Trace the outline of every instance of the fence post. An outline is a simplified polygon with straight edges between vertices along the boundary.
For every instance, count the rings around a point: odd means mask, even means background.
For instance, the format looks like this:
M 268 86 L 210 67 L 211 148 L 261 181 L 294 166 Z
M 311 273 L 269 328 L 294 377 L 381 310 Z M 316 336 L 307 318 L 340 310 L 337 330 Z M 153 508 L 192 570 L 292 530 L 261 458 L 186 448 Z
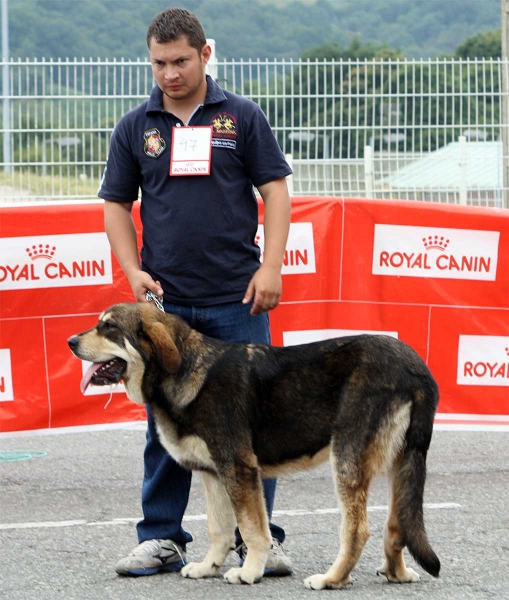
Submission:
M 6 0 L 2 0 L 1 4 L 2 32 L 2 59 L 3 63 L 2 72 L 2 96 L 3 94 L 2 108 L 3 118 L 2 116 L 4 134 L 3 135 L 3 154 L 4 170 L 7 174 L 12 172 L 12 151 L 11 128 L 11 111 L 10 98 L 11 94 L 10 85 L 9 44 L 8 5 Z
M 217 80 L 218 74 L 218 64 L 216 52 L 216 48 L 215 39 L 207 38 L 207 43 L 211 46 L 212 52 L 208 63 L 206 67 L 206 73 L 210 75 L 212 79 Z
M 364 147 L 364 168 L 365 190 L 365 198 L 372 198 L 373 196 L 374 181 L 373 154 L 372 147 L 368 145 Z
M 467 145 L 466 136 L 459 136 L 458 140 L 459 142 L 459 162 L 460 172 L 459 195 L 459 205 L 467 205 L 467 164 L 468 160 L 467 153 Z
M 502 154 L 503 168 L 503 188 L 502 192 L 503 206 L 509 209 L 509 105 L 509 4 L 509 0 L 501 0 L 501 25 L 502 47 L 501 68 L 502 72 L 501 109 L 501 134 L 503 150 Z

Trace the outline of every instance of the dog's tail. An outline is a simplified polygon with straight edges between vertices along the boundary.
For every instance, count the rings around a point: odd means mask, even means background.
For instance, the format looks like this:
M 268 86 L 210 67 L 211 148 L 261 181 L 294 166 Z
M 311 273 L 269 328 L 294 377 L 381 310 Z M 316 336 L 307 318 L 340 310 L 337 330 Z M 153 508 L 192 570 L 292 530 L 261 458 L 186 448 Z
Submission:
M 394 496 L 399 524 L 404 537 L 404 542 L 417 563 L 434 577 L 438 577 L 440 569 L 440 561 L 430 545 L 425 531 L 423 509 L 423 498 L 426 475 L 426 458 L 432 435 L 435 411 L 438 403 L 438 388 L 431 376 L 427 384 L 426 392 L 417 392 L 414 398 L 409 426 L 406 435 L 404 451 L 399 466 L 396 470 L 394 484 L 396 492 Z

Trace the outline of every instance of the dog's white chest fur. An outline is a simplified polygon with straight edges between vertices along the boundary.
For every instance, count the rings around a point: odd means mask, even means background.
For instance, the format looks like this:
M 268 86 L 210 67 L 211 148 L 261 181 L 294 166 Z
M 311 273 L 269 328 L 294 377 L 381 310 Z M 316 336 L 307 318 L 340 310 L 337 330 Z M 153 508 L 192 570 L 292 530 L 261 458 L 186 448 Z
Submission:
M 175 460 L 184 466 L 193 466 L 194 469 L 199 468 L 216 470 L 215 465 L 205 442 L 197 436 L 191 435 L 183 437 L 179 437 L 173 424 L 167 419 L 157 419 L 156 425 L 162 445 Z

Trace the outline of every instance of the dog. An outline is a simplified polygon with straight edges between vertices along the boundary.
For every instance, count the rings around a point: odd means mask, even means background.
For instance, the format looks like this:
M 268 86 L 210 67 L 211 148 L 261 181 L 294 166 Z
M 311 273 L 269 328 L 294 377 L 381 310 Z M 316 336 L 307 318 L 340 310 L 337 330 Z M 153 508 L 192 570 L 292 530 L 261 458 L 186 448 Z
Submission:
M 288 472 L 312 468 L 330 458 L 341 515 L 339 555 L 325 574 L 314 574 L 303 581 L 308 589 L 342 588 L 351 584 L 351 573 L 369 536 L 367 500 L 370 481 L 379 472 L 386 472 L 389 480 L 389 509 L 384 535 L 385 562 L 379 572 L 392 582 L 407 583 L 418 581 L 420 575 L 405 565 L 403 550 L 406 545 L 417 563 L 433 576 L 439 576 L 440 561 L 428 542 L 423 516 L 423 497 L 426 475 L 426 461 L 438 399 L 438 386 L 421 357 L 405 343 L 384 335 L 355 335 L 289 347 L 252 344 L 228 343 L 202 335 L 176 316 L 162 312 L 149 302 L 116 304 L 103 312 L 94 328 L 70 337 L 67 343 L 76 357 L 93 363 L 84 376 L 81 385 L 83 393 L 88 385 L 116 384 L 122 380 L 131 401 L 151 406 L 162 445 L 183 467 L 202 472 L 211 545 L 202 563 L 187 563 L 180 574 L 193 579 L 216 576 L 234 544 L 234 530 L 237 523 L 248 550 L 243 566 L 229 569 L 223 576 L 230 583 L 256 583 L 262 578 L 271 540 L 261 481 Z

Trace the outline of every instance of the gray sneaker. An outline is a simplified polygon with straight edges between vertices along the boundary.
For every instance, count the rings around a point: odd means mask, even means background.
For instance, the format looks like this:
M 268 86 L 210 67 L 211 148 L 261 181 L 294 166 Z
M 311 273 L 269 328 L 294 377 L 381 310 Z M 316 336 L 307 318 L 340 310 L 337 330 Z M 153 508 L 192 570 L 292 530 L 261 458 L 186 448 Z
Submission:
M 264 576 L 287 576 L 293 574 L 293 566 L 291 560 L 286 556 L 282 544 L 277 539 L 273 538 L 272 541 L 272 546 L 268 555 L 264 573 Z M 240 566 L 242 566 L 248 549 L 244 543 L 237 549 L 240 559 Z
M 148 540 L 141 543 L 126 557 L 118 562 L 116 566 L 116 571 L 118 575 L 139 576 L 152 575 L 160 571 L 171 572 L 178 572 L 187 562 L 186 554 L 182 548 L 171 540 L 159 540 Z

